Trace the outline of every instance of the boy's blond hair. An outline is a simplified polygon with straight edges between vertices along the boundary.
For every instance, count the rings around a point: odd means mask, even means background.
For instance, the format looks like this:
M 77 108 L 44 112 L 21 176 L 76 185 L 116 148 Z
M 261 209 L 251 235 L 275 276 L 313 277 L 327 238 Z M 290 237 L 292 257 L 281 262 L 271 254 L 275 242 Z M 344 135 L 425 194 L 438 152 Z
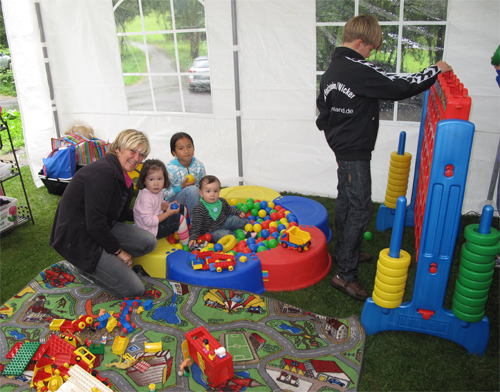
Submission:
M 365 45 L 373 45 L 374 50 L 378 50 L 381 48 L 383 40 L 382 35 L 382 30 L 376 18 L 370 15 L 364 14 L 351 18 L 344 27 L 342 44 L 352 42 L 358 39 L 361 39 Z

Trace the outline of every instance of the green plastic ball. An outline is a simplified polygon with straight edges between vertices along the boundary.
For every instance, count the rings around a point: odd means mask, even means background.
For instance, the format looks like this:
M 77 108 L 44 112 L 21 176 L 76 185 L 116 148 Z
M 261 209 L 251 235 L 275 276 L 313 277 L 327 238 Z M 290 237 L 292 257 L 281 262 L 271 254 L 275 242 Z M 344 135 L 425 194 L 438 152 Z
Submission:
M 372 238 L 372 233 L 368 231 L 364 233 L 364 239 L 369 240 L 373 239 Z

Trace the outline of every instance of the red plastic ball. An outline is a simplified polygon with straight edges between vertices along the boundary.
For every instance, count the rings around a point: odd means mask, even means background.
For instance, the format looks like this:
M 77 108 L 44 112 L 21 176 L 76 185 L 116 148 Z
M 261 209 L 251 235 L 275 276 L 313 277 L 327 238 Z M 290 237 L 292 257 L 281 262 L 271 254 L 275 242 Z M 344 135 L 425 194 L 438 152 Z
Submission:
M 205 233 L 203 237 L 204 240 L 208 242 L 210 242 L 212 239 L 212 235 L 209 233 Z
M 298 226 L 297 222 L 293 221 L 291 222 L 289 222 L 289 227 L 294 226 Z
M 270 214 L 270 216 L 273 222 L 274 221 L 275 221 L 279 219 L 278 214 L 277 212 L 274 212 Z
M 176 238 L 175 240 L 174 234 L 169 235 L 167 237 L 167 241 L 171 244 L 175 244 L 176 242 Z
M 268 220 L 264 221 L 261 224 L 262 229 L 267 229 L 269 228 L 269 224 L 272 222 Z
M 246 254 L 251 253 L 251 250 L 247 247 L 246 247 L 241 251 Z

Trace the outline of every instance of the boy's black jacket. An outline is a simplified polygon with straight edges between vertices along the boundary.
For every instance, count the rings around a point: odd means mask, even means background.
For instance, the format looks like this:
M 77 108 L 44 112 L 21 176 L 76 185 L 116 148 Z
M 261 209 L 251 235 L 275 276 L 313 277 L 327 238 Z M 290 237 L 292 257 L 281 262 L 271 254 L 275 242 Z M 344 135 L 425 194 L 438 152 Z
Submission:
M 324 131 L 328 144 L 335 153 L 337 160 L 370 160 L 375 144 L 378 132 L 379 120 L 378 100 L 402 100 L 418 94 L 430 88 L 435 82 L 440 71 L 439 67 L 432 65 L 419 73 L 407 75 L 388 74 L 381 69 L 364 59 L 358 52 L 346 47 L 336 47 L 330 65 L 322 77 L 320 85 L 320 91 L 317 101 L 319 115 L 316 121 L 318 129 Z

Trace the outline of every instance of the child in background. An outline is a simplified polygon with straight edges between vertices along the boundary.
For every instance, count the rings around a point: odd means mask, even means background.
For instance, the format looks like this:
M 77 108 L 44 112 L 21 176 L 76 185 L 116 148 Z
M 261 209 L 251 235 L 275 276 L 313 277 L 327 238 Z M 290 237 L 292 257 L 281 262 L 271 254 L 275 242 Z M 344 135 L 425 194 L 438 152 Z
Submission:
M 194 142 L 190 135 L 180 131 L 172 136 L 170 142 L 171 153 L 175 158 L 167 166 L 171 184 L 163 189 L 163 195 L 166 201 L 171 201 L 176 200 L 180 203 L 186 205 L 190 215 L 192 215 L 193 210 L 199 201 L 199 185 L 201 178 L 205 176 L 205 168 L 202 162 L 198 160 L 194 157 Z M 193 178 L 187 176 L 192 174 Z
M 170 185 L 167 169 L 162 161 L 154 159 L 148 159 L 143 164 L 137 183 L 137 188 L 140 189 L 133 209 L 135 225 L 153 234 L 159 239 L 174 233 L 177 231 L 181 244 L 184 246 L 188 244 L 189 233 L 185 216 L 186 210 L 184 206 L 180 205 L 176 208 L 172 208 L 172 203 L 164 202 L 162 189 Z
M 245 218 L 245 213 L 232 206 L 223 198 L 219 198 L 220 188 L 221 184 L 218 178 L 211 175 L 203 177 L 200 181 L 200 189 L 199 194 L 201 198 L 199 202 L 193 211 L 189 240 L 189 246 L 190 248 L 196 244 L 199 235 L 210 233 L 212 236 L 212 242 L 216 243 L 223 237 L 227 235 L 233 234 L 236 229 L 243 229 L 248 222 Z

